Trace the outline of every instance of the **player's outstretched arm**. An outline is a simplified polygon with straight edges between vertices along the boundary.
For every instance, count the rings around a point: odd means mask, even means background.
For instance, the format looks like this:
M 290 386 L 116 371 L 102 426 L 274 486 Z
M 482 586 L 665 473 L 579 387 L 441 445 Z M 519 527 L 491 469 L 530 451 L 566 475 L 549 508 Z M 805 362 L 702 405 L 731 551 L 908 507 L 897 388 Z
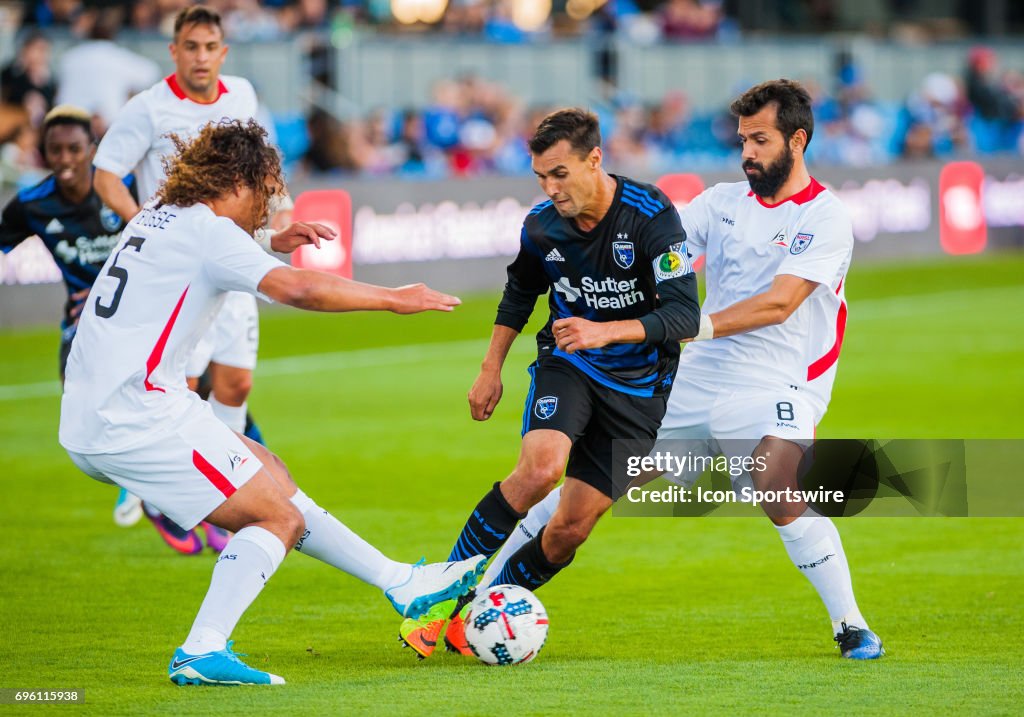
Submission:
M 390 311 L 399 314 L 411 314 L 429 310 L 450 311 L 461 302 L 457 297 L 438 292 L 421 283 L 395 288 L 389 288 L 355 281 L 317 271 L 297 269 L 285 266 L 280 266 L 268 272 L 258 286 L 259 291 L 277 302 L 311 311 L 340 312 L 364 310 Z
M 127 223 L 141 210 L 138 203 L 120 177 L 109 171 L 101 169 L 96 169 L 93 180 L 95 190 L 105 204 L 122 218 Z
M 817 287 L 819 283 L 794 275 L 782 274 L 775 277 L 768 290 L 729 306 L 703 319 L 699 339 L 719 338 L 755 330 L 766 326 L 782 324 Z
M 508 326 L 496 324 L 493 329 L 490 344 L 479 374 L 468 395 L 472 419 L 482 421 L 489 419 L 503 395 L 503 386 L 501 378 L 502 367 L 512 344 L 520 332 Z

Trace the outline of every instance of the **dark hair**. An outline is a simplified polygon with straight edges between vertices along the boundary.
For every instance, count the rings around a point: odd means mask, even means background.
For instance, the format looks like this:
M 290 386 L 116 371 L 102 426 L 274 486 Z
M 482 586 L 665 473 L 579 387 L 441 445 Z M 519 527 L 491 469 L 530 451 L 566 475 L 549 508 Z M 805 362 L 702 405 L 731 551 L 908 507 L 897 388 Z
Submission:
M 777 112 L 776 125 L 784 137 L 788 141 L 798 129 L 805 129 L 808 145 L 813 134 L 814 123 L 811 97 L 805 88 L 798 82 L 786 79 L 779 79 L 762 83 L 751 88 L 745 92 L 730 105 L 730 112 L 737 117 L 749 117 L 759 112 L 769 104 L 774 104 Z
M 92 127 L 92 119 L 89 112 L 81 108 L 65 104 L 56 106 L 47 113 L 42 124 L 40 139 L 41 146 L 45 146 L 46 133 L 53 127 L 58 126 L 77 126 L 82 128 L 91 143 L 95 140 Z
M 208 123 L 191 142 L 175 134 L 169 135 L 175 147 L 175 153 L 164 158 L 162 162 L 167 177 L 156 194 L 160 203 L 186 207 L 224 196 L 240 186 L 248 186 L 257 197 L 253 219 L 255 227 L 263 226 L 268 216 L 271 197 L 285 191 L 279 155 L 275 148 L 268 144 L 266 130 L 253 119 L 244 122 L 240 120 L 225 120 Z M 268 188 L 268 179 L 273 187 Z
M 220 32 L 223 37 L 223 31 L 220 14 L 214 9 L 201 5 L 196 5 L 184 8 L 178 13 L 175 19 L 173 35 L 173 39 L 177 41 L 180 32 L 185 26 L 192 25 L 208 25 L 215 26 Z
M 601 144 L 601 136 L 598 118 L 595 114 L 580 108 L 570 108 L 556 111 L 546 116 L 540 123 L 528 144 L 529 150 L 533 155 L 542 154 L 560 141 L 567 140 L 574 151 L 584 157 Z

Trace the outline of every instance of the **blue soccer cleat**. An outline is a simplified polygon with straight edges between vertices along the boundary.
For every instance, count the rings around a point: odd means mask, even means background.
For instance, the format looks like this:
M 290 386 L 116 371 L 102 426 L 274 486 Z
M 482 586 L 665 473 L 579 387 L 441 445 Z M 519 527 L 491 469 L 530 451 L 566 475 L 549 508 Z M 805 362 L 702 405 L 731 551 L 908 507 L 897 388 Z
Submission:
M 881 640 L 875 633 L 867 629 L 849 626 L 844 622 L 842 626 L 842 631 L 835 635 L 834 639 L 838 644 L 843 658 L 861 660 L 876 659 L 886 655 Z
M 385 595 L 399 614 L 407 618 L 419 618 L 437 603 L 462 596 L 475 587 L 486 566 L 487 559 L 481 554 L 463 561 L 426 564 L 421 561 L 412 567 L 410 575 L 406 581 L 385 590 Z
M 223 650 L 196 655 L 189 655 L 180 648 L 176 650 L 168 668 L 170 680 L 179 686 L 190 685 L 267 685 L 286 684 L 282 677 L 251 668 L 238 659 L 240 655 L 233 652 L 231 648 L 234 643 L 229 641 L 227 647 Z

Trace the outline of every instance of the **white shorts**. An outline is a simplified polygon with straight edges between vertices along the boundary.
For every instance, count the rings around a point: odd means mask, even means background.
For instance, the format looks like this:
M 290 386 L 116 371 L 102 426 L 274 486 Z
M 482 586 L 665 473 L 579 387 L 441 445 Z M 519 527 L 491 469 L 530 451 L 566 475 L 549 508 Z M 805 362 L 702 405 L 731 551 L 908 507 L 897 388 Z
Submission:
M 237 435 L 216 418 L 206 402 L 199 402 L 198 406 L 169 432 L 142 446 L 114 454 L 83 454 L 67 451 L 78 468 L 91 477 L 102 482 L 116 484 L 158 509 L 183 528 L 191 529 L 203 520 L 262 468 L 262 464 Z
M 651 453 L 668 450 L 674 453 L 686 451 L 695 456 L 724 456 L 732 461 L 750 457 L 764 436 L 773 436 L 805 446 L 813 444 L 816 426 L 825 413 L 819 403 L 799 390 L 790 386 L 754 387 L 717 386 L 681 375 L 674 382 L 667 412 L 658 434 L 658 441 Z M 700 469 L 666 477 L 680 485 L 691 487 L 704 471 Z M 731 476 L 734 488 L 752 487 L 749 473 Z
M 211 325 L 199 342 L 186 367 L 186 376 L 191 377 L 201 376 L 211 361 L 227 366 L 251 370 L 256 367 L 259 339 L 259 322 L 257 300 L 253 295 L 243 292 L 230 292 L 226 296 L 222 305 Z

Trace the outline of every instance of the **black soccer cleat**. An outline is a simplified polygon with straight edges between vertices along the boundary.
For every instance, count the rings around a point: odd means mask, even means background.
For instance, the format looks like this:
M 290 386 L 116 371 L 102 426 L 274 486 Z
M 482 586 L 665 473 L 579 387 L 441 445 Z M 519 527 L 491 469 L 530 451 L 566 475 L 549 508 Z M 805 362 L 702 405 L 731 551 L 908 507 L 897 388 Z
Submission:
M 876 659 L 886 655 L 881 639 L 873 632 L 865 628 L 859 628 L 855 626 L 849 626 L 844 622 L 840 633 L 836 634 L 834 638 L 840 649 L 842 658 L 863 660 Z

